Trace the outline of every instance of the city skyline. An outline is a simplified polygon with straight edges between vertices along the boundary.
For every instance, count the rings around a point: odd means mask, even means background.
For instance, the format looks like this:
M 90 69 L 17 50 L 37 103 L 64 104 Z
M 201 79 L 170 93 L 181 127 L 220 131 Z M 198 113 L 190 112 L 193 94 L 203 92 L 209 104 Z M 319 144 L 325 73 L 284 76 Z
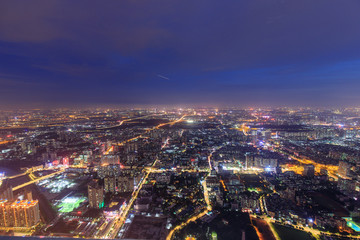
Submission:
M 54 237 L 66 237 L 100 239 L 135 239 L 184 240 L 204 239 L 286 240 L 290 237 L 295 240 L 333 240 L 360 239 L 360 120 L 358 108 L 332 110 L 283 108 L 279 109 L 220 109 L 202 108 L 137 109 L 97 109 L 79 110 L 69 109 L 0 111 L 0 236 L 29 236 L 50 239 Z
M 132 0 L 103 1 L 95 0 L 1 0 L 0 5 L 0 239 L 55 239 L 205 240 L 360 240 L 360 0 L 229 0 L 225 1 L 203 0 L 154 0 L 150 1 Z
M 134 1 L 109 2 L 83 1 L 1 1 L 0 7 L 0 107 L 34 107 L 114 105 L 149 105 L 240 106 L 244 107 L 263 106 L 295 106 L 334 107 L 359 106 L 360 72 L 360 18 L 358 11 L 360 5 L 359 1 L 295 1 L 228 1 L 224 2 L 206 1 L 179 1 L 175 2 L 159 1 L 144 2 Z

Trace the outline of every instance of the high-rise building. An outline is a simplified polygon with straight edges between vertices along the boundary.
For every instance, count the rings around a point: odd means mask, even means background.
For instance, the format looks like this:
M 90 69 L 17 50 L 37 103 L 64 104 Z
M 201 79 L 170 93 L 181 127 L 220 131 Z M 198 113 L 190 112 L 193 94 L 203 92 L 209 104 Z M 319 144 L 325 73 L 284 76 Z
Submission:
M 339 164 L 338 170 L 338 174 L 342 176 L 343 177 L 348 177 L 350 175 L 350 171 L 351 165 L 348 163 L 344 161 L 340 161 Z
M 119 156 L 115 155 L 103 155 L 101 159 L 101 165 L 112 165 L 110 164 L 116 165 L 120 164 L 120 160 Z
M 136 142 L 130 142 L 132 143 L 127 143 L 125 149 L 126 153 L 128 153 L 137 152 L 138 150 L 138 143 Z
M 0 199 L 5 199 L 10 201 L 14 199 L 13 194 L 12 186 L 10 184 L 8 179 L 6 179 L 1 182 L 0 183 Z
M 40 216 L 39 205 L 37 200 L 26 200 L 11 202 L 3 199 L 0 203 L 0 226 L 5 227 L 20 227 L 25 228 L 23 227 L 29 228 L 36 225 L 40 220 Z
M 134 187 L 134 177 L 128 176 L 119 176 L 118 179 L 117 190 L 120 192 L 129 192 L 133 191 Z
M 100 166 L 98 170 L 98 176 L 101 178 L 117 176 L 119 176 L 121 172 L 121 169 L 119 164 L 109 164 L 111 165 Z
M 276 158 L 272 156 L 267 156 L 265 153 L 264 155 L 251 153 L 246 153 L 245 156 L 245 167 L 246 169 L 253 168 L 263 168 L 267 170 L 270 169 L 275 169 L 275 168 L 278 164 L 278 162 Z
M 0 226 L 3 227 L 8 227 L 12 226 L 11 222 L 12 218 L 10 217 L 11 211 L 11 207 L 10 209 L 11 203 L 7 200 L 0 200 Z
M 88 196 L 89 204 L 91 208 L 95 208 L 99 209 L 103 207 L 104 207 L 104 195 L 102 185 L 101 187 L 97 181 L 92 181 L 88 186 Z
M 304 165 L 303 176 L 309 177 L 313 177 L 315 173 L 315 169 L 314 165 L 310 164 L 306 164 L 308 165 Z
M 110 193 L 121 192 L 132 192 L 140 180 L 141 175 L 135 174 L 121 174 L 120 176 L 114 177 L 105 177 L 104 180 L 104 189 L 105 193 L 112 192 Z
M 356 181 L 352 180 L 339 178 L 338 180 L 338 184 L 337 185 L 339 190 L 343 191 L 352 192 L 356 190 Z
M 17 227 L 31 227 L 35 225 L 39 222 L 40 218 L 38 201 L 36 200 L 24 200 L 22 201 L 18 201 L 14 202 L 11 206 L 14 216 L 14 226 Z
M 112 193 L 116 192 L 116 177 L 105 177 L 104 180 L 104 189 L 105 193 L 112 192 Z

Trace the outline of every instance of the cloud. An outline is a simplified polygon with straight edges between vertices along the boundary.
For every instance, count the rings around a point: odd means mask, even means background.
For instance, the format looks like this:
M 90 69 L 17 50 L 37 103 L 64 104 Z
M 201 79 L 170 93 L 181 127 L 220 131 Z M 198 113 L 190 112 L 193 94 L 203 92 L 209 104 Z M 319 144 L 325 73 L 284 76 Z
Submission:
M 254 96 L 260 91 L 277 101 L 284 101 L 288 91 L 300 96 L 303 89 L 333 93 L 329 85 L 336 85 L 343 77 L 349 84 L 343 89 L 359 87 L 354 83 L 358 76 L 356 63 L 339 69 L 340 64 L 360 60 L 360 16 L 358 12 L 360 2 L 356 0 L 341 1 L 337 0 L 300 1 L 280 0 L 209 1 L 205 0 L 194 1 L 188 0 L 169 1 L 163 0 L 145 1 L 131 0 L 102 2 L 89 0 L 72 1 L 68 0 L 5 0 L 0 2 L 0 72 L 19 76 L 43 87 L 29 87 L 26 93 L 20 88 L 16 90 L 17 80 L 10 78 L 14 85 L 13 94 L 20 93 L 31 98 L 31 94 L 47 98 L 58 95 L 54 101 L 65 101 L 57 91 L 66 93 L 66 101 L 88 101 L 95 96 L 104 94 L 94 101 L 158 102 L 163 101 L 182 101 L 185 94 L 188 101 L 251 101 L 255 99 L 238 96 Z M 158 81 L 170 79 L 158 73 L 171 73 L 171 81 Z M 278 94 L 266 93 L 267 88 Z M 46 87 L 45 83 L 52 83 L 54 87 Z M 226 86 L 241 86 L 231 90 Z M 154 95 L 167 97 L 158 98 Z

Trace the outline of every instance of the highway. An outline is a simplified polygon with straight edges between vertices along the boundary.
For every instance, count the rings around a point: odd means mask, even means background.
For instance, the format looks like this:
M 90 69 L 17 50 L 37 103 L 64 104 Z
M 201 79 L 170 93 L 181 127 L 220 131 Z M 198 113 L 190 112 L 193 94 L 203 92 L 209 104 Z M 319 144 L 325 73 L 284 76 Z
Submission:
M 20 174 L 19 174 L 7 177 L 5 178 L 10 179 L 11 179 L 23 176 L 27 174 L 29 172 L 25 172 Z
M 17 186 L 15 187 L 13 187 L 13 191 L 15 191 L 19 189 L 27 186 L 33 183 L 35 183 L 42 180 L 49 178 L 53 176 L 61 173 L 65 171 L 65 170 L 62 169 L 58 171 L 44 176 L 38 178 L 33 180 Z

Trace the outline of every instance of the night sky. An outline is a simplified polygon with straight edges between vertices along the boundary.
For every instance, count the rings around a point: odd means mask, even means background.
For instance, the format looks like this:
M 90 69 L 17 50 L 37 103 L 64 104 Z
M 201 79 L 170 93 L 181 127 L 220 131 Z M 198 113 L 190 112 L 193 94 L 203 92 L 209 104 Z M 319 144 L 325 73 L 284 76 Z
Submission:
M 141 1 L 133 0 L 99 1 L 82 0 L 37 1 L 0 0 L 0 106 L 59 106 L 112 104 L 149 105 L 203 105 L 254 106 L 360 106 L 360 0 L 352 0 L 188 0 Z

